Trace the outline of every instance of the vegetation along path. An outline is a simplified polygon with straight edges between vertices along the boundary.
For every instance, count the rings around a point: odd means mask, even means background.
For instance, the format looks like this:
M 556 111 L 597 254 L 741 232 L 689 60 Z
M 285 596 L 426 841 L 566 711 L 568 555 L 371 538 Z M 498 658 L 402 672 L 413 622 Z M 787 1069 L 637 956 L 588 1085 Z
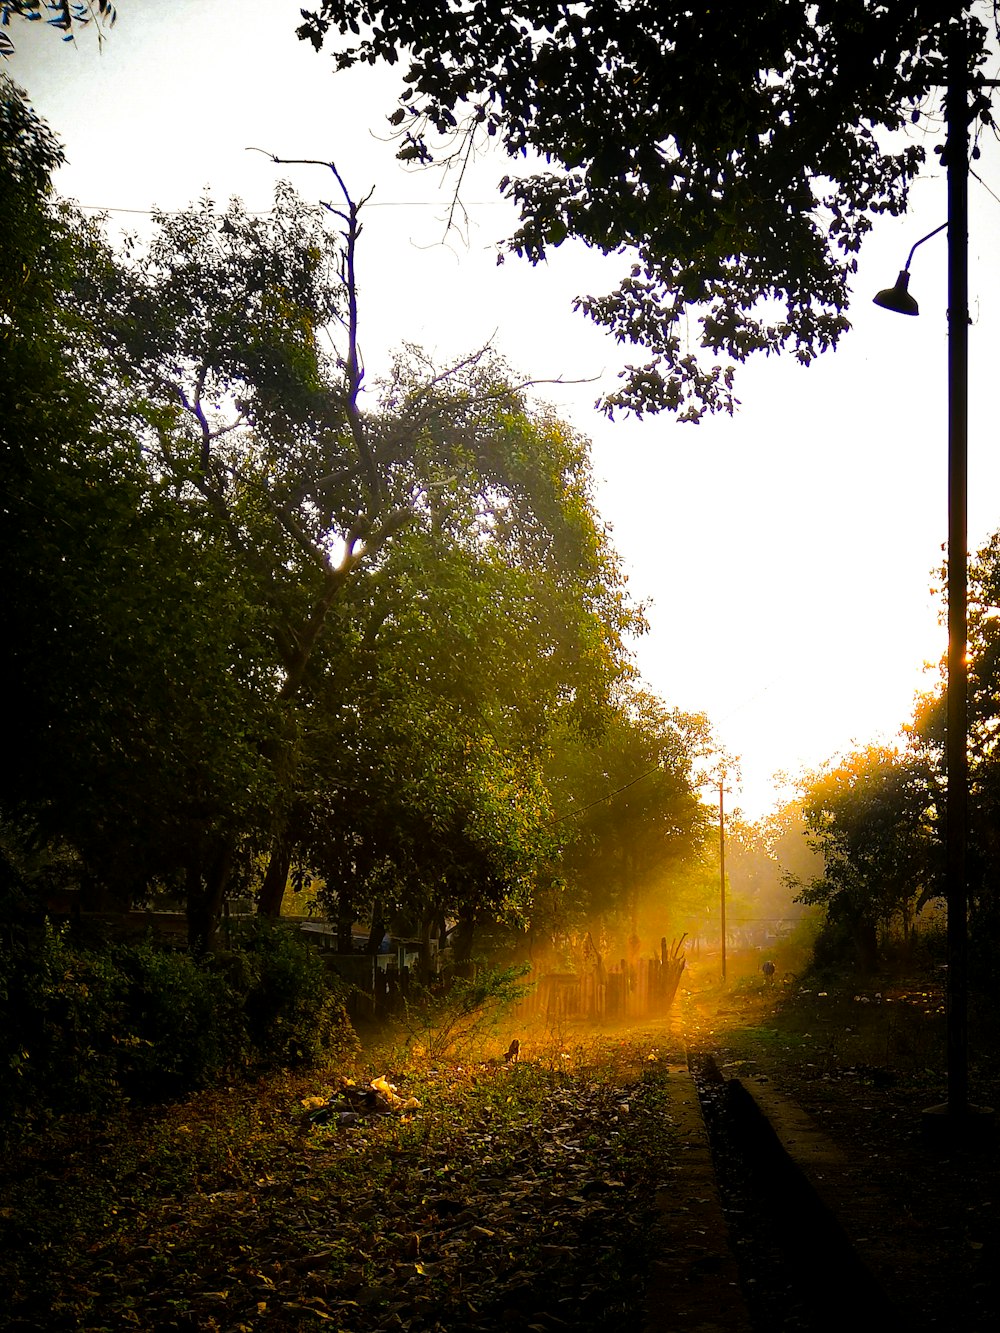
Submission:
M 326 1324 L 345 1329 L 623 1328 L 642 1317 L 646 1273 L 654 1258 L 657 1190 L 675 1167 L 681 1147 L 667 1112 L 673 1053 L 663 1026 L 652 1033 L 526 1047 L 524 1059 L 508 1063 L 500 1055 L 463 1064 L 430 1063 L 419 1055 L 392 1065 L 370 1050 L 389 1083 L 371 1085 L 359 1069 L 329 1072 L 329 1078 L 271 1079 L 257 1087 L 206 1093 L 174 1106 L 97 1129 L 78 1127 L 38 1145 L 4 1173 L 4 1289 L 11 1295 L 4 1327 L 95 1329 L 124 1327 L 221 1329 L 308 1328 Z
M 521 1059 L 507 1061 L 502 1039 L 461 1061 L 433 1060 L 417 1047 L 370 1046 L 349 1066 L 205 1093 L 178 1104 L 97 1125 L 63 1126 L 2 1168 L 4 1327 L 14 1329 L 483 1329 L 820 1329 L 838 1327 L 984 1330 L 996 1327 L 995 1147 L 973 1155 L 931 1153 L 920 1140 L 919 1107 L 935 1098 L 932 1051 L 921 1047 L 919 1068 L 884 1042 L 885 1001 L 898 1004 L 897 1037 L 911 1021 L 936 1022 L 936 997 L 870 996 L 744 983 L 729 991 L 706 989 L 683 1000 L 684 1034 L 677 1020 L 625 1031 L 521 1033 Z M 807 1177 L 783 1176 L 785 1156 L 757 1133 L 742 1094 L 762 1107 Z

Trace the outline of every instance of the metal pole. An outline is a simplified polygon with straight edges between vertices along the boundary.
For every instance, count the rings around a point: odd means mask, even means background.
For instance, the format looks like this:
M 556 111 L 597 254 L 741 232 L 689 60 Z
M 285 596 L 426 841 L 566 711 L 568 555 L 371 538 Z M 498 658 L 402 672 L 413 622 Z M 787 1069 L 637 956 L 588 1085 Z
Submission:
M 725 860 L 724 805 L 724 787 L 725 771 L 720 774 L 719 785 L 719 828 L 720 850 L 720 904 L 721 934 L 721 977 L 725 984 L 727 973 L 726 948 L 726 883 Z
M 967 967 L 968 687 L 967 638 L 968 230 L 968 81 L 967 58 L 961 33 L 956 30 L 949 55 L 947 122 L 949 398 L 948 472 L 948 667 L 946 755 L 947 786 L 945 814 L 948 979 L 947 984 L 947 1060 L 949 1120 L 959 1121 L 966 1115 L 968 1100 Z

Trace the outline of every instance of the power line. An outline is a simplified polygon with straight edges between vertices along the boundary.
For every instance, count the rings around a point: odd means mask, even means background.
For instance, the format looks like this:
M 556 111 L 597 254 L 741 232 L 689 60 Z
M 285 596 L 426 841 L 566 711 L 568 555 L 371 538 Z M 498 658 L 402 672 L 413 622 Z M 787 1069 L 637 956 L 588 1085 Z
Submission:
M 185 209 L 136 208 L 130 207 L 84 204 L 76 203 L 75 206 L 85 211 L 151 216 L 155 213 L 161 213 L 170 216 L 179 216 Z M 371 200 L 366 203 L 365 208 L 440 208 L 445 206 L 439 201 L 411 201 L 399 200 L 377 201 Z M 468 201 L 465 207 L 487 207 L 498 206 L 506 201 L 500 200 Z M 248 210 L 246 215 L 256 217 L 269 216 L 274 209 Z
M 612 799 L 617 795 L 635 785 L 655 772 L 660 771 L 660 764 L 647 770 L 620 787 L 592 801 L 578 810 L 571 811 L 557 818 L 553 822 L 558 823 L 570 818 L 577 817 L 596 806 Z

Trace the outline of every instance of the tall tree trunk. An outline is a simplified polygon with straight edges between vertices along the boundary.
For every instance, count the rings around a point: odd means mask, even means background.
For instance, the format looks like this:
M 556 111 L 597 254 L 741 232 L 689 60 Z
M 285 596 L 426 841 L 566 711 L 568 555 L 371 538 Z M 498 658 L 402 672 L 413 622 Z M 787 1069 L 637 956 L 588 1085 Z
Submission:
M 386 924 L 383 906 L 377 905 L 373 908 L 370 930 L 366 951 L 370 955 L 378 954 L 386 931 Z
M 426 988 L 430 983 L 431 977 L 431 951 L 430 944 L 432 927 L 435 917 L 435 912 L 426 910 L 421 918 L 420 927 L 419 971 L 418 979 L 420 984 Z
M 460 976 L 473 974 L 472 958 L 472 948 L 476 923 L 476 912 L 472 910 L 459 916 L 457 925 L 452 933 L 456 974 Z
M 197 856 L 188 866 L 186 878 L 186 907 L 189 949 L 198 958 L 215 948 L 219 920 L 232 869 L 234 850 L 232 842 L 228 839 L 206 866 L 201 856 Z
M 274 837 L 267 867 L 258 900 L 258 915 L 275 918 L 279 916 L 290 869 L 293 850 L 291 840 L 280 832 Z
M 866 975 L 876 971 L 879 959 L 878 934 L 876 924 L 871 918 L 861 917 L 854 923 L 853 932 L 857 959 L 860 970 Z

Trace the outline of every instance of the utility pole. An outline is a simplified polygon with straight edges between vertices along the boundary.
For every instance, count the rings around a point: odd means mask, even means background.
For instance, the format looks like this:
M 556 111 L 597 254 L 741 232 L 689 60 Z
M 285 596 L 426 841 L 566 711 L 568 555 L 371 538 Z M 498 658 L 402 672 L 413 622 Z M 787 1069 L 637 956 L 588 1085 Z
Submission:
M 725 770 L 721 770 L 719 780 L 719 832 L 720 854 L 720 911 L 721 933 L 721 973 L 722 983 L 726 982 L 727 971 L 726 948 L 726 884 L 725 851 L 724 802 L 724 790 Z

